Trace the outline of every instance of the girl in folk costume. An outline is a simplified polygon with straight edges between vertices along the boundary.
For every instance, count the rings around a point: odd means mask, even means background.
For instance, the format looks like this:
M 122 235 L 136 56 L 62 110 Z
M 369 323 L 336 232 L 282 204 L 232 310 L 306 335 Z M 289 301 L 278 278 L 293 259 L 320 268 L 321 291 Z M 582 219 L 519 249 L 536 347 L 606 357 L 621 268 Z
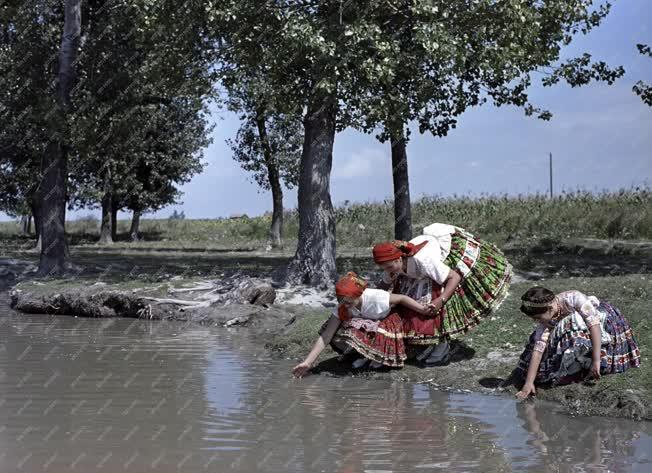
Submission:
M 521 400 L 535 393 L 535 383 L 563 384 L 579 380 L 587 374 L 596 379 L 605 374 L 619 373 L 631 368 L 640 366 L 640 352 L 628 322 L 617 309 L 607 302 L 574 290 L 556 294 L 545 288 L 537 286 L 528 290 L 521 298 L 522 302 L 521 311 L 539 323 L 529 340 L 520 358 L 517 372 L 526 382 L 517 395 Z
M 308 372 L 319 355 L 329 342 L 338 353 L 343 353 L 352 348 L 364 357 L 352 365 L 358 368 L 371 361 L 371 367 L 376 368 L 383 365 L 397 367 L 402 366 L 406 357 L 403 341 L 403 332 L 401 318 L 391 309 L 396 305 L 401 305 L 417 313 L 428 314 L 434 310 L 430 307 L 419 303 L 404 295 L 392 294 L 383 290 L 367 288 L 367 282 L 350 272 L 336 283 L 336 293 L 340 304 L 337 309 L 322 327 L 318 338 L 309 354 L 304 361 L 293 368 L 293 374 L 300 378 Z
M 430 345 L 417 358 L 428 364 L 445 363 L 449 357 L 449 340 L 467 332 L 495 309 L 506 297 L 513 269 L 501 251 L 491 243 L 482 241 L 459 227 L 437 223 L 424 228 L 424 234 L 407 242 L 401 241 L 385 242 L 373 247 L 373 259 L 384 271 L 383 280 L 392 292 L 407 295 L 424 304 L 432 304 L 437 312 L 436 316 L 425 315 L 404 307 L 399 313 L 403 320 L 405 343 L 413 345 Z

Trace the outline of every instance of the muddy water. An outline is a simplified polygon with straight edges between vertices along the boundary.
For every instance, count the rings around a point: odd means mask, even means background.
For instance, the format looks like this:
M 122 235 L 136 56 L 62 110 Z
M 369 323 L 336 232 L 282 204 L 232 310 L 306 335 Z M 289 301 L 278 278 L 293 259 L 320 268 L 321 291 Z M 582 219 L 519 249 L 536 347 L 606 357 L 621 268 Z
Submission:
M 118 319 L 106 320 L 8 314 L 0 316 L 0 472 L 174 472 L 178 471 L 251 472 L 407 472 L 422 471 L 475 472 L 502 471 L 635 472 L 652 471 L 652 431 L 650 424 L 610 419 L 573 418 L 558 414 L 549 406 L 518 404 L 507 398 L 438 392 L 422 385 L 319 376 L 296 380 L 290 378 L 291 361 L 272 361 L 245 331 L 231 331 L 168 323 Z

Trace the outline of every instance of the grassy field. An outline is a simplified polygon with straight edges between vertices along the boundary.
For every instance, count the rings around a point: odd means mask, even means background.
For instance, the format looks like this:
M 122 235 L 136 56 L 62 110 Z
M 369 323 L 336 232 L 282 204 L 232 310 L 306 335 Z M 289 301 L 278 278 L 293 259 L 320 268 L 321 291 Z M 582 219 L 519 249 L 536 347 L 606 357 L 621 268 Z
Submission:
M 470 230 L 480 237 L 501 245 L 513 241 L 545 240 L 560 241 L 573 238 L 652 240 L 652 193 L 648 188 L 614 193 L 593 194 L 584 192 L 563 194 L 553 199 L 540 195 L 511 197 L 505 196 L 484 196 L 474 199 L 463 197 L 424 197 L 413 202 L 413 220 L 414 234 L 418 234 L 424 226 L 434 222 L 447 222 Z M 118 221 L 118 240 L 112 247 L 119 248 L 210 250 L 231 249 L 260 249 L 265 247 L 271 216 L 261 216 L 256 218 L 213 219 L 142 219 L 141 230 L 144 240 L 134 244 L 128 241 L 129 220 Z M 377 242 L 393 238 L 393 205 L 391 201 L 373 203 L 344 205 L 336 208 L 338 248 L 367 248 Z M 93 217 L 67 222 L 67 231 L 72 245 L 95 245 L 99 237 L 99 221 Z M 31 237 L 20 235 L 18 224 L 4 221 L 0 226 L 0 238 L 5 247 L 28 247 L 33 244 Z M 288 211 L 285 216 L 284 237 L 286 250 L 295 248 L 298 230 L 297 211 Z

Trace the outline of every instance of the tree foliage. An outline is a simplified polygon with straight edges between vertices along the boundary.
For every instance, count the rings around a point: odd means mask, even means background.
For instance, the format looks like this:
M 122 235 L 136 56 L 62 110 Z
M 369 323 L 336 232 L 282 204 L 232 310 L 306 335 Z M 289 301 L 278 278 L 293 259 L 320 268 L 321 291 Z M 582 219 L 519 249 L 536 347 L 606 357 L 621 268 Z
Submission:
M 633 87 L 633 91 L 640 97 L 643 102 L 649 106 L 652 106 L 652 85 L 641 80 L 639 80 Z M 637 44 L 637 48 L 640 54 L 652 57 L 652 51 L 649 45 L 641 44 Z
M 367 132 L 382 127 L 381 133 L 388 134 L 409 122 L 416 121 L 422 133 L 428 131 L 437 136 L 445 136 L 465 110 L 489 102 L 497 106 L 511 105 L 522 107 L 526 114 L 549 120 L 551 113 L 530 102 L 527 92 L 535 74 L 543 73 L 543 85 L 552 85 L 563 80 L 574 86 L 597 80 L 611 82 L 623 74 L 622 68 L 612 69 L 587 55 L 560 63 L 560 51 L 579 33 L 586 33 L 600 24 L 609 11 L 610 3 L 585 0 L 438 0 L 282 1 L 226 0 L 207 4 L 208 19 L 218 40 L 221 77 L 227 79 L 240 77 L 256 66 L 270 92 L 269 99 L 279 107 L 304 110 L 314 129 L 306 129 L 302 159 L 299 189 L 300 242 L 290 270 L 300 266 L 305 273 L 316 272 L 320 266 L 334 270 L 335 247 L 318 248 L 311 253 L 306 248 L 334 239 L 334 227 L 328 185 L 333 135 L 316 133 L 328 129 L 330 121 L 335 119 L 337 131 L 352 126 Z M 300 276 L 299 280 L 312 281 L 311 277 Z M 321 218 L 319 225 L 311 215 Z

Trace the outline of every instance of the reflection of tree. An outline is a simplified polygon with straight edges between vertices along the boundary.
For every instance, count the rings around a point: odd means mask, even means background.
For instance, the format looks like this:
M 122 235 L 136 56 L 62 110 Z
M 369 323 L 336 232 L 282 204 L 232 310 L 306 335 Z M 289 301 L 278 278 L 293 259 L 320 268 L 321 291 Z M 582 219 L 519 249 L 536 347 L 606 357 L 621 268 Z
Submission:
M 545 471 L 573 471 L 577 465 L 582 465 L 583 471 L 591 472 L 616 471 L 629 471 L 636 448 L 633 442 L 638 436 L 630 421 L 616 419 L 572 418 L 550 412 L 550 407 L 538 406 L 528 402 L 517 404 L 517 414 L 530 436 L 528 443 L 536 447 L 538 454 L 536 458 L 537 462 Z

